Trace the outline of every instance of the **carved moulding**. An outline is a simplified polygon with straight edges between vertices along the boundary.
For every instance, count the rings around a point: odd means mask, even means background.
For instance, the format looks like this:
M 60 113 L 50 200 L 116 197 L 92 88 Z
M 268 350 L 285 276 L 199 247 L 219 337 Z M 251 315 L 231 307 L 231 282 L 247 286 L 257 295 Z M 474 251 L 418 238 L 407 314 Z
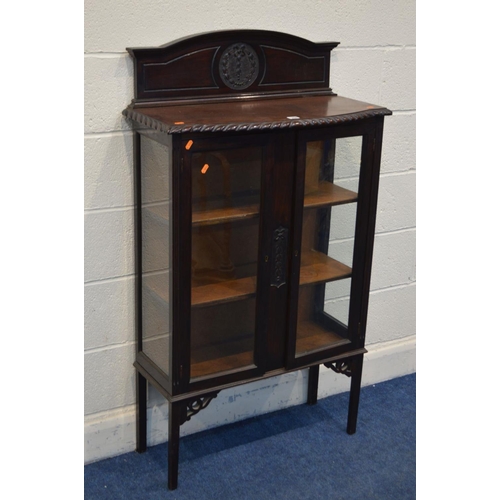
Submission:
M 353 113 L 330 117 L 307 119 L 300 119 L 277 121 L 273 122 L 209 124 L 173 125 L 164 123 L 160 121 L 145 115 L 130 107 L 121 112 L 125 117 L 132 120 L 141 125 L 151 128 L 160 132 L 171 134 L 186 133 L 209 132 L 230 132 L 253 131 L 260 131 L 306 127 L 326 126 L 334 124 L 341 124 L 389 114 L 386 109 L 379 109 Z

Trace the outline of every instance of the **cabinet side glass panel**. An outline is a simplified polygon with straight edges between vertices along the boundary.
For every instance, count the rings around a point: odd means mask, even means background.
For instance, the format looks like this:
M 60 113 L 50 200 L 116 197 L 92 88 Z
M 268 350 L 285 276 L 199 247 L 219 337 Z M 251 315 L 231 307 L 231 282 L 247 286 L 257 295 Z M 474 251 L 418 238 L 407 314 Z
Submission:
M 171 181 L 170 148 L 141 134 L 141 214 L 142 236 L 142 351 L 160 368 L 168 375 L 170 371 L 169 360 L 171 341 L 171 211 Z
M 361 155 L 362 137 L 358 136 L 320 141 L 310 141 L 306 145 L 305 183 L 301 251 L 301 263 L 299 285 L 298 316 L 296 344 L 296 357 L 348 343 L 348 323 L 354 240 Z
M 191 379 L 209 376 L 254 365 L 257 273 L 262 158 L 263 152 L 261 147 L 236 148 L 193 153 L 191 158 L 192 178 L 192 244 L 191 269 Z

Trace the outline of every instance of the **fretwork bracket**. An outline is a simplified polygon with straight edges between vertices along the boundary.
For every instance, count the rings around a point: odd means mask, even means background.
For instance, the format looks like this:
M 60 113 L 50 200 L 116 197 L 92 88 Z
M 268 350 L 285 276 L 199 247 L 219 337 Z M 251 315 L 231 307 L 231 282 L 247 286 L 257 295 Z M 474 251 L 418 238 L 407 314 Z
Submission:
M 344 360 L 340 361 L 323 363 L 327 368 L 331 369 L 337 373 L 339 373 L 348 376 L 346 377 L 351 377 L 352 375 L 350 360 Z
M 182 402 L 185 404 L 182 412 L 180 425 L 184 424 L 185 422 L 190 420 L 192 416 L 196 415 L 198 413 L 202 410 L 206 408 L 213 399 L 217 397 L 217 396 L 220 391 L 215 392 L 211 393 L 201 396 L 188 399 Z

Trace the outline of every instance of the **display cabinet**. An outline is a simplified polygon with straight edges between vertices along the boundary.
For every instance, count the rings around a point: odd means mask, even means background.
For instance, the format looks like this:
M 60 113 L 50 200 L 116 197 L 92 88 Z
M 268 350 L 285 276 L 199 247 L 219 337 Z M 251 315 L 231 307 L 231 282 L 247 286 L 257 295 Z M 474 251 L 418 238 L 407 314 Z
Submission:
M 156 48 L 128 49 L 134 61 L 135 98 L 123 113 L 134 126 L 134 153 L 136 206 L 137 332 L 137 451 L 146 450 L 147 382 L 153 385 L 169 402 L 168 485 L 171 490 L 177 487 L 180 426 L 208 405 L 222 389 L 302 369 L 308 369 L 308 404 L 316 403 L 320 364 L 351 378 L 347 433 L 355 433 L 363 361 L 384 116 L 391 114 L 386 108 L 334 95 L 329 85 L 331 51 L 338 43 L 315 43 L 288 34 L 266 31 L 240 30 L 199 34 Z

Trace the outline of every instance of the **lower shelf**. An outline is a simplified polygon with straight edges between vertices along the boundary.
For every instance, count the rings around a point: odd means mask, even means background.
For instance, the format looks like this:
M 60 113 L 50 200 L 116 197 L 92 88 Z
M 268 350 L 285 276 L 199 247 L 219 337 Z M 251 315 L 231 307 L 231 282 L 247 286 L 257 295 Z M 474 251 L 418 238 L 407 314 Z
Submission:
M 300 356 L 314 352 L 351 343 L 350 341 L 315 322 L 311 320 L 309 321 L 300 321 L 297 326 L 296 347 L 296 356 Z
M 193 350 L 191 358 L 191 379 L 201 377 L 207 376 L 252 365 L 254 361 L 254 335 L 245 335 L 245 336 L 235 339 L 210 345 L 205 345 Z
M 254 363 L 254 335 L 247 335 L 241 338 L 201 346 L 193 350 L 191 358 L 191 379 L 213 375 L 223 372 L 250 366 Z M 350 343 L 350 341 L 313 321 L 300 321 L 297 327 L 296 356 L 300 356 Z
M 195 363 L 191 365 L 191 379 L 217 374 L 218 373 L 240 368 L 245 366 L 249 366 L 253 364 L 253 351 L 249 351 L 202 362 Z

